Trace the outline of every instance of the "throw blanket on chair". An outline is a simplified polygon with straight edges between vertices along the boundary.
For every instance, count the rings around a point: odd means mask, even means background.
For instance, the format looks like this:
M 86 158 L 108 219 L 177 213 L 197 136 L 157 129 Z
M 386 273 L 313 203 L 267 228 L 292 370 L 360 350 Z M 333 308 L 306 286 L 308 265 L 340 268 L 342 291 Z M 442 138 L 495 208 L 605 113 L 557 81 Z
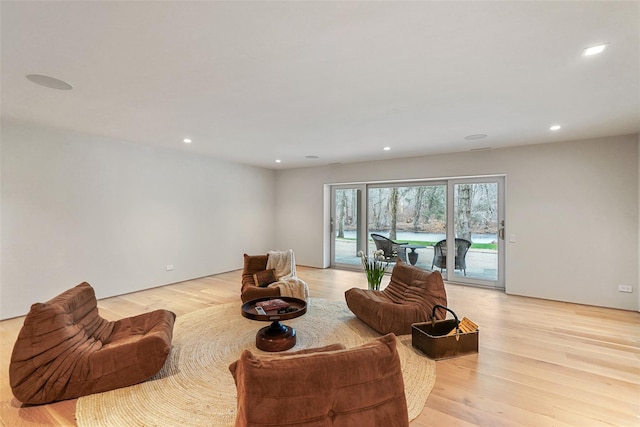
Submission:
M 281 295 L 286 296 L 293 297 L 307 301 L 309 296 L 308 285 L 302 280 L 296 277 L 296 269 L 294 251 L 290 249 L 286 251 L 269 251 L 266 269 L 274 269 L 278 281 L 269 285 L 269 287 L 275 287 L 279 288 Z

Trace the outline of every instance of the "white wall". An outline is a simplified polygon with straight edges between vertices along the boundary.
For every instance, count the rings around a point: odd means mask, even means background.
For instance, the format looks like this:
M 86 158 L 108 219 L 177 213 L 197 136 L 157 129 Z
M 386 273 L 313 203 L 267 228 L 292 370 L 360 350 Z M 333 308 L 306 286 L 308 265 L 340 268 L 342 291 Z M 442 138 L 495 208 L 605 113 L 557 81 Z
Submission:
M 283 247 L 294 247 L 298 264 L 323 267 L 323 185 L 330 183 L 502 174 L 506 174 L 506 231 L 517 235 L 517 243 L 506 244 L 506 285 L 508 293 L 557 300 L 628 309 L 639 309 L 637 295 L 617 292 L 618 284 L 631 284 L 638 291 L 639 202 L 638 153 L 638 135 L 624 136 L 465 153 L 281 171 L 277 175 L 276 186 L 279 195 L 287 195 L 276 207 L 276 242 Z
M 507 289 L 508 293 L 636 310 L 640 309 L 639 232 L 638 219 L 640 208 L 640 138 L 635 135 L 477 152 L 280 171 L 272 171 L 229 163 L 178 151 L 154 149 L 124 142 L 34 125 L 3 121 L 0 151 L 0 319 L 25 314 L 32 303 L 45 300 L 84 280 L 92 284 L 100 298 L 241 268 L 243 252 L 262 253 L 274 248 L 294 248 L 298 264 L 324 267 L 324 184 L 343 182 L 464 176 L 501 173 L 507 174 L 507 233 L 516 233 L 518 242 L 507 246 Z M 617 293 L 617 284 L 632 284 L 635 294 Z M 164 271 L 167 264 L 176 266 L 173 272 Z
M 44 301 L 85 280 L 93 285 L 99 298 L 127 293 L 156 286 L 241 268 L 243 252 L 266 253 L 274 243 L 275 171 L 239 165 L 178 151 L 157 149 L 78 133 L 8 121 L 2 122 L 1 168 L 1 245 L 0 318 L 6 318 L 25 314 L 32 303 Z M 172 271 L 164 271 L 169 263 L 176 268 Z

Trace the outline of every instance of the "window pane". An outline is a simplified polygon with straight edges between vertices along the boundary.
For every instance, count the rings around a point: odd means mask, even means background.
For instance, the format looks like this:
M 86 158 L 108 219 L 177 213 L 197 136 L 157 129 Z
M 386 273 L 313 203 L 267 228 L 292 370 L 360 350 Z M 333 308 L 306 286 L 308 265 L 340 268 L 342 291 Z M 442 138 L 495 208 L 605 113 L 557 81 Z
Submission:
M 454 276 L 459 277 L 465 277 L 493 281 L 497 280 L 498 264 L 497 242 L 498 220 L 498 186 L 496 182 L 495 183 L 459 184 L 454 185 L 455 237 L 473 243 L 468 252 L 459 246 L 465 243 L 458 240 Z
M 386 187 L 368 188 L 368 220 L 369 254 L 377 249 L 387 249 L 386 255 L 390 260 L 394 260 L 396 256 L 422 268 L 431 269 L 433 254 L 433 247 L 436 242 L 445 238 L 446 232 L 446 185 L 425 185 L 423 186 Z M 370 234 L 378 234 L 395 242 L 405 244 L 400 246 L 391 244 L 383 240 L 376 245 Z M 385 248 L 385 244 L 391 247 Z

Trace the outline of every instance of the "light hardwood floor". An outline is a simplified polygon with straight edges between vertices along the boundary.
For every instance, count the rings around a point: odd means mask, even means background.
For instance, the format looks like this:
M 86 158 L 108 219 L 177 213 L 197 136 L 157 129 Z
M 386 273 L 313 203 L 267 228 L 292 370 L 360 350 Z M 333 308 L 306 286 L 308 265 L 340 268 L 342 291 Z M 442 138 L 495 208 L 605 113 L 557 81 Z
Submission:
M 640 313 L 505 295 L 498 291 L 447 284 L 449 305 L 461 317 L 466 316 L 480 325 L 480 352 L 476 354 L 437 362 L 437 377 L 435 386 L 420 417 L 411 423 L 412 427 L 443 426 L 640 426 Z M 239 301 L 240 270 L 98 301 L 100 312 L 106 318 L 112 320 L 159 308 L 167 308 L 180 315 L 217 304 Z M 75 400 L 34 407 L 23 407 L 11 394 L 8 378 L 8 365 L 13 344 L 23 321 L 23 317 L 0 322 L 1 355 L 0 364 L 0 417 L 4 426 L 75 425 Z M 345 289 L 366 286 L 362 273 L 347 271 L 298 267 L 298 275 L 309 284 L 312 297 L 342 301 Z

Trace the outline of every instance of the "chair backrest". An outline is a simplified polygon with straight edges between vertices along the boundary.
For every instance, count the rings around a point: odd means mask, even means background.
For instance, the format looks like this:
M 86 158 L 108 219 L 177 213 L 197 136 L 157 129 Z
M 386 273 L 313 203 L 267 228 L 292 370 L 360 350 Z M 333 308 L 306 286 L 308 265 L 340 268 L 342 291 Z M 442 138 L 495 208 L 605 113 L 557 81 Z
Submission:
M 455 269 L 461 269 L 466 270 L 466 255 L 472 243 L 468 240 L 460 238 L 456 238 L 455 241 L 456 248 L 455 265 Z
M 472 244 L 473 243 L 468 240 L 460 238 L 456 238 L 455 240 L 456 252 L 456 256 L 459 257 L 464 257 Z
M 394 248 L 395 244 L 392 240 L 384 236 L 378 234 L 372 233 L 371 236 L 376 246 L 377 250 L 382 250 L 386 257 L 393 257 L 397 256 L 396 249 Z
M 466 262 L 465 257 L 472 243 L 468 240 L 461 238 L 455 238 L 455 269 L 466 269 Z M 441 240 L 434 245 L 434 257 L 432 265 L 441 268 L 446 268 L 447 242 L 446 240 Z
M 392 270 L 390 281 L 386 288 L 381 291 L 385 295 L 396 304 L 404 304 L 411 303 L 420 305 L 426 315 L 425 320 L 430 319 L 434 305 L 438 304 L 443 306 L 447 306 L 447 297 L 441 273 L 438 271 L 429 271 L 411 265 L 399 260 Z M 435 316 L 439 319 L 444 319 L 446 316 L 446 310 L 438 309 Z
M 472 244 L 473 243 L 468 240 L 460 238 L 455 238 L 456 256 L 464 256 Z M 434 245 L 434 250 L 438 252 L 439 255 L 446 256 L 446 239 L 438 242 Z
M 63 340 L 80 333 L 84 336 L 106 341 L 113 331 L 113 323 L 102 318 L 98 313 L 96 296 L 94 290 L 88 283 L 84 282 L 44 303 L 36 303 L 32 305 L 30 310 L 26 317 L 16 343 L 16 347 L 22 346 L 29 347 L 34 344 L 24 342 L 34 338 L 39 346 L 31 347 L 30 351 L 38 351 L 37 347 L 45 344 L 42 337 L 46 336 L 48 341 L 58 339 Z

